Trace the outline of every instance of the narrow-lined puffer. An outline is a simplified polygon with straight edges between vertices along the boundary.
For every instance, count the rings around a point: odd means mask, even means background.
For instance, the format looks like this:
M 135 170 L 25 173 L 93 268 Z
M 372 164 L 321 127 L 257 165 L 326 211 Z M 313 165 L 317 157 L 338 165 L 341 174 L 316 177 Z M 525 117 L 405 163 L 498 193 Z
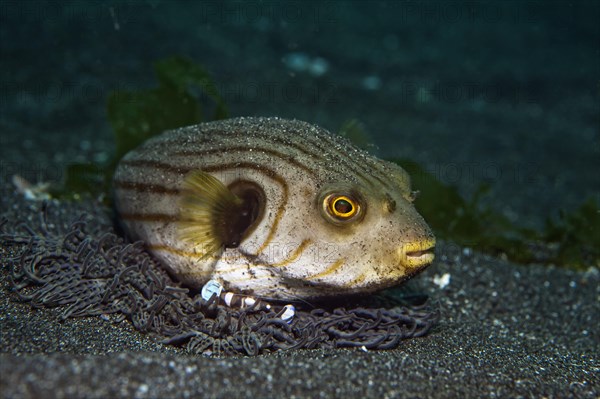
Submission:
M 273 118 L 237 118 L 186 127 L 167 132 L 149 140 L 120 160 L 114 179 L 116 205 L 124 227 L 131 237 L 145 241 L 149 249 L 177 278 L 194 287 L 200 287 L 209 280 L 216 280 L 228 291 L 270 299 L 288 300 L 370 292 L 396 285 L 420 271 L 432 262 L 435 239 L 430 229 L 411 203 L 414 196 L 407 173 L 397 165 L 376 158 L 341 138 L 309 123 Z

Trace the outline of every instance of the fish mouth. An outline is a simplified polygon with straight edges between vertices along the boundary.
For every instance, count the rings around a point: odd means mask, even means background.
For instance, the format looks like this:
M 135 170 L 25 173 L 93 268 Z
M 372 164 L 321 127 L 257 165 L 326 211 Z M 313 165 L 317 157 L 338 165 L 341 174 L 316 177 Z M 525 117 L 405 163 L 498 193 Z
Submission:
M 413 269 L 422 267 L 430 264 L 434 260 L 435 254 L 434 256 L 435 240 L 433 239 L 426 239 L 428 240 L 419 241 L 407 244 L 402 248 L 401 253 L 402 264 L 408 268 Z

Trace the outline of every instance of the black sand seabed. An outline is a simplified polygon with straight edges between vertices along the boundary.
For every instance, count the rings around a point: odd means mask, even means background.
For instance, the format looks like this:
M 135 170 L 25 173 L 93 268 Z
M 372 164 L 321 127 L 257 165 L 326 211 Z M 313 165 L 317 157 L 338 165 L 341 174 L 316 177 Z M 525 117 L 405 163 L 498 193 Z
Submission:
M 155 337 L 139 333 L 126 321 L 116 324 L 98 317 L 58 321 L 59 310 L 47 309 L 32 310 L 28 304 L 19 303 L 8 289 L 6 258 L 18 252 L 18 248 L 2 248 L 0 312 L 1 337 L 0 388 L 3 397 L 138 397 L 142 398 L 183 397 L 384 397 L 569 397 L 596 398 L 600 393 L 600 367 L 597 323 L 600 312 L 598 303 L 600 276 L 596 268 L 584 273 L 545 266 L 520 266 L 446 243 L 440 243 L 435 264 L 418 278 L 418 290 L 429 295 L 442 319 L 427 337 L 405 340 L 398 349 L 386 351 L 338 350 L 299 350 L 245 358 L 210 358 L 191 355 L 178 348 L 165 346 Z M 34 208 L 4 183 L 2 193 L 8 221 L 28 220 Z M 450 274 L 450 283 L 442 289 L 432 279 L 446 273 Z M 99 224 L 110 223 L 109 219 L 100 212 L 95 217 Z M 65 205 L 64 218 L 72 218 L 73 208 Z M 82 209 L 91 207 L 84 203 Z

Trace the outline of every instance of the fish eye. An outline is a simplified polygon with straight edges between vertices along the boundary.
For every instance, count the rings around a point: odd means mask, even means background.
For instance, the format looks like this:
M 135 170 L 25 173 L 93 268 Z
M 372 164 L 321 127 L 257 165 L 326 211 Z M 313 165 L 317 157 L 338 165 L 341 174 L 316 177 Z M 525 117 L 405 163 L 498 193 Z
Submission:
M 331 214 L 339 218 L 346 219 L 352 217 L 357 211 L 357 206 L 354 201 L 346 196 L 335 196 L 329 200 L 329 205 Z
M 359 200 L 354 196 L 347 194 L 332 193 L 326 196 L 323 200 L 323 209 L 328 218 L 335 222 L 344 222 L 353 220 L 361 214 L 361 206 Z

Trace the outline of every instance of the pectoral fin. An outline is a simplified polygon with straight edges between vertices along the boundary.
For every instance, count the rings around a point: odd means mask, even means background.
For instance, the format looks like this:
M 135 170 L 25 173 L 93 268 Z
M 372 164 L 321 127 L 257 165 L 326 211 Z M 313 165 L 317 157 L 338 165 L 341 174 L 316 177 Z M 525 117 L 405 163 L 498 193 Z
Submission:
M 224 247 L 232 246 L 232 241 L 236 240 L 234 231 L 235 223 L 242 209 L 243 202 L 228 189 L 223 183 L 213 176 L 200 170 L 188 173 L 183 182 L 179 207 L 180 211 L 178 227 L 180 239 L 194 245 L 195 250 L 204 257 L 218 254 Z

